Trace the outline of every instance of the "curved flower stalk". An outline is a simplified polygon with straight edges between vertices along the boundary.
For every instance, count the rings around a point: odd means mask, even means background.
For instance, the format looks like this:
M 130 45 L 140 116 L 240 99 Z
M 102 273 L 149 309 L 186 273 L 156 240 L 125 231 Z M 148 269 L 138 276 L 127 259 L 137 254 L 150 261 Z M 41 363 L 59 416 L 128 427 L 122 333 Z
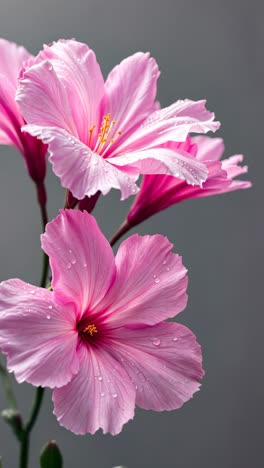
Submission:
M 45 157 L 47 150 L 47 146 L 37 139 L 26 133 L 21 131 L 21 127 L 25 126 L 25 121 L 15 100 L 15 96 L 18 85 L 18 78 L 19 72 L 24 62 L 34 57 L 23 47 L 4 39 L 0 39 L 0 144 L 12 145 L 16 147 L 23 157 L 29 174 L 37 186 L 39 204 L 44 205 L 46 201 L 46 194 L 44 186 L 44 181 L 46 169 Z
M 171 252 L 172 245 L 161 235 L 139 237 L 134 235 L 122 243 L 115 258 L 109 244 L 100 231 L 94 218 L 86 212 L 65 210 L 54 220 L 48 224 L 42 238 L 42 247 L 49 256 L 52 272 L 52 291 L 36 287 L 17 279 L 13 279 L 3 282 L 0 287 L 0 345 L 7 358 L 9 371 L 14 371 L 18 383 L 26 381 L 34 385 L 53 388 L 54 412 L 60 424 L 77 434 L 94 433 L 100 428 L 106 433 L 118 434 L 125 423 L 134 417 L 135 403 L 142 408 L 159 411 L 177 409 L 199 389 L 199 382 L 203 375 L 201 363 L 201 351 L 192 332 L 182 325 L 164 320 L 173 317 L 185 308 L 187 300 L 186 290 L 188 278 L 180 256 Z
M 157 82 L 159 70 L 155 60 L 146 53 L 137 53 L 125 59 L 111 71 L 105 83 L 94 53 L 88 46 L 73 40 L 62 40 L 45 47 L 36 58 L 31 59 L 25 64 L 16 98 L 28 125 L 23 128 L 28 133 L 39 138 L 49 145 L 50 159 L 55 173 L 61 180 L 63 187 L 68 188 L 76 199 L 81 200 L 86 196 L 90 197 L 99 192 L 106 194 L 112 188 L 120 189 L 122 199 L 136 193 L 138 188 L 135 182 L 140 174 L 169 174 L 185 180 L 190 184 L 201 185 L 207 179 L 207 167 L 185 152 L 163 146 L 170 141 L 184 141 L 189 132 L 203 133 L 209 131 L 214 131 L 219 127 L 219 123 L 214 121 L 214 114 L 206 110 L 204 101 L 195 102 L 190 100 L 178 101 L 165 109 L 160 109 L 156 101 Z
M 205 136 L 197 136 L 192 138 L 188 137 L 185 142 L 176 144 L 179 151 L 182 149 L 192 155 L 199 161 L 204 163 L 208 170 L 208 177 L 202 187 L 189 185 L 177 178 L 161 175 L 147 175 L 143 176 L 140 190 L 135 199 L 133 204 L 128 213 L 126 231 L 130 227 L 134 226 L 145 220 L 151 216 L 173 205 L 190 198 L 198 198 L 211 196 L 251 187 L 251 182 L 243 180 L 234 180 L 235 177 L 248 172 L 247 166 L 242 166 L 238 165 L 243 161 L 243 155 L 235 155 L 220 161 L 224 151 L 224 144 L 222 138 L 212 138 Z

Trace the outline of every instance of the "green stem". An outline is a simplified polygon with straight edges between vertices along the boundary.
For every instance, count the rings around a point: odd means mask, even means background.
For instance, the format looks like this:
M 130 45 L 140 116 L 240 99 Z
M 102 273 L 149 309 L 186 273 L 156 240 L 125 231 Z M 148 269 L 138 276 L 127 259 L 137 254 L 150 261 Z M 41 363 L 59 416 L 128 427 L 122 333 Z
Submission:
M 46 253 L 44 252 L 43 251 L 42 270 L 42 271 L 40 283 L 40 287 L 45 288 L 47 280 L 47 278 L 49 267 L 49 259 Z M 43 231 L 45 231 L 45 227 L 48 221 L 47 211 L 46 208 L 46 204 L 44 205 L 40 205 L 42 222 L 42 227 Z
M 15 409 L 17 409 L 17 406 L 15 397 L 12 389 L 11 384 L 8 373 L 4 366 L 0 363 L 0 373 L 5 391 L 7 398 L 8 403 L 10 408 Z
M 44 394 L 44 388 L 40 387 L 37 387 L 36 392 L 35 399 L 32 408 L 30 417 L 28 422 L 25 426 L 24 431 L 28 434 L 30 433 L 33 428 L 39 413 L 41 406 Z

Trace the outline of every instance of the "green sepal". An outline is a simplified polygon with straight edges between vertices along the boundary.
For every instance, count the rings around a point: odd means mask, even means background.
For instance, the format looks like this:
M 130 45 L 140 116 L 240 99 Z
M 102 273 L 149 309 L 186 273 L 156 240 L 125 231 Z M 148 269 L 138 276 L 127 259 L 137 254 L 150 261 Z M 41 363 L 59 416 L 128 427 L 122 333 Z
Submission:
M 18 439 L 20 439 L 23 432 L 23 427 L 22 418 L 20 413 L 18 410 L 11 408 L 7 408 L 9 409 L 4 409 L 1 414 L 3 418 L 12 428 L 14 432 Z
M 60 451 L 56 442 L 56 441 L 52 440 L 46 445 L 44 447 L 41 452 L 40 459 L 40 464 L 41 468 L 62 468 L 63 466 L 63 459 Z

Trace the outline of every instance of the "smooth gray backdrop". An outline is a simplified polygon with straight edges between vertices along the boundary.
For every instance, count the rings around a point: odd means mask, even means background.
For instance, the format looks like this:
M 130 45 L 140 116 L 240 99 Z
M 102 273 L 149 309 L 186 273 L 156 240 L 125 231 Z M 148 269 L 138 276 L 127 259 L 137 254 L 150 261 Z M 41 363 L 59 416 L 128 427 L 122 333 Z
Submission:
M 166 413 L 137 411 L 134 421 L 127 424 L 119 437 L 101 435 L 78 437 L 61 428 L 52 414 L 51 394 L 47 390 L 44 405 L 32 441 L 31 468 L 37 468 L 39 448 L 49 439 L 57 439 L 65 457 L 65 468 L 108 468 L 122 464 L 130 468 L 260 468 L 264 466 L 263 441 L 264 432 L 263 271 L 263 179 L 264 157 L 263 150 L 264 100 L 263 37 L 263 2 L 255 0 L 2 0 L 0 12 L 0 36 L 23 44 L 35 54 L 46 43 L 61 37 L 68 38 L 75 37 L 94 48 L 105 75 L 112 67 L 126 56 L 138 50 L 150 51 L 157 60 L 162 72 L 159 82 L 159 98 L 163 106 L 186 97 L 194 99 L 207 98 L 208 106 L 222 123 L 219 135 L 225 138 L 227 156 L 236 153 L 244 153 L 250 168 L 249 176 L 255 185 L 253 189 L 206 199 L 188 201 L 156 216 L 137 229 L 141 233 L 164 233 L 175 245 L 175 250 L 182 254 L 190 276 L 188 306 L 179 319 L 194 331 L 202 345 L 206 375 L 200 392 L 178 411 Z M 0 280 L 17 276 L 37 284 L 40 273 L 39 214 L 33 185 L 25 172 L 22 159 L 13 148 L 0 147 L 0 195 L 1 205 Z M 101 199 L 95 212 L 104 233 L 109 236 L 120 223 L 130 202 L 120 203 L 118 193 L 113 191 L 109 196 Z M 4 468 L 17 468 L 17 444 L 8 427 L 0 421 L 0 448 Z M 49 171 L 48 181 L 50 218 L 56 215 L 63 202 L 63 194 L 58 181 Z M 34 389 L 24 383 L 17 388 L 23 413 L 27 415 Z M 5 396 L 0 387 L 0 408 L 7 406 Z

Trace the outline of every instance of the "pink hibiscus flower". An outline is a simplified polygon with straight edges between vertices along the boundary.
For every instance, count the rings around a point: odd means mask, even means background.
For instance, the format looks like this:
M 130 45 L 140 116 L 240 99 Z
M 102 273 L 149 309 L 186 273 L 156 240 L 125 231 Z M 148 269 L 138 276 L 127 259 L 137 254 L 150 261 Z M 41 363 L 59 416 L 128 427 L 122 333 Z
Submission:
M 25 67 L 17 95 L 17 100 L 28 124 L 24 130 L 49 144 L 50 160 L 56 175 L 60 177 L 62 185 L 71 191 L 74 197 L 80 200 L 99 191 L 105 194 L 112 188 L 121 189 L 122 199 L 137 192 L 138 188 L 135 182 L 139 174 L 150 173 L 164 173 L 179 177 L 191 184 L 202 184 L 207 176 L 207 167 L 186 153 L 162 146 L 169 141 L 184 141 L 189 132 L 201 132 L 214 131 L 219 127 L 219 123 L 214 121 L 214 114 L 206 110 L 204 101 L 179 101 L 161 110 L 155 100 L 159 70 L 155 60 L 146 53 L 136 53 L 123 61 L 111 71 L 105 83 L 94 53 L 88 46 L 73 40 L 61 41 L 44 48 L 35 59 L 29 60 Z
M 192 138 L 188 137 L 184 143 L 171 143 L 170 145 L 177 146 L 178 151 L 182 151 L 187 152 L 206 165 L 208 170 L 208 177 L 202 187 L 189 185 L 175 177 L 160 175 L 145 175 L 142 180 L 140 191 L 136 197 L 127 217 L 127 222 L 123 229 L 123 232 L 145 220 L 149 217 L 167 208 L 172 205 L 190 198 L 197 198 L 210 196 L 251 187 L 251 182 L 242 180 L 234 180 L 235 177 L 247 172 L 247 166 L 239 166 L 239 163 L 243 161 L 243 155 L 235 155 L 225 160 L 219 161 L 224 152 L 224 144 L 222 138 L 212 138 L 205 136 L 197 136 Z
M 26 381 L 34 385 L 53 388 L 54 412 L 60 424 L 77 434 L 93 433 L 102 427 L 103 433 L 119 434 L 124 423 L 133 418 L 135 406 L 158 411 L 177 409 L 199 389 L 199 381 L 203 376 L 200 347 L 191 331 L 177 323 L 162 321 L 174 316 L 185 308 L 187 300 L 187 275 L 179 256 L 171 252 L 172 245 L 161 235 L 139 237 L 134 235 L 122 243 L 115 258 L 109 244 L 100 231 L 94 218 L 86 212 L 67 210 L 46 226 L 46 232 L 42 236 L 42 246 L 50 258 L 52 273 L 52 291 L 36 287 L 17 279 L 12 279 L 0 284 L 0 346 L 7 355 L 9 371 L 14 371 L 18 382 Z
M 0 39 L 0 144 L 12 145 L 16 147 L 23 157 L 29 174 L 36 184 L 38 189 L 39 202 L 44 205 L 46 198 L 43 183 L 45 176 L 45 158 L 47 147 L 40 141 L 28 134 L 21 132 L 21 127 L 25 125 L 25 121 L 15 100 L 15 96 L 18 86 L 18 75 L 24 61 L 33 58 L 25 48 L 7 40 Z

